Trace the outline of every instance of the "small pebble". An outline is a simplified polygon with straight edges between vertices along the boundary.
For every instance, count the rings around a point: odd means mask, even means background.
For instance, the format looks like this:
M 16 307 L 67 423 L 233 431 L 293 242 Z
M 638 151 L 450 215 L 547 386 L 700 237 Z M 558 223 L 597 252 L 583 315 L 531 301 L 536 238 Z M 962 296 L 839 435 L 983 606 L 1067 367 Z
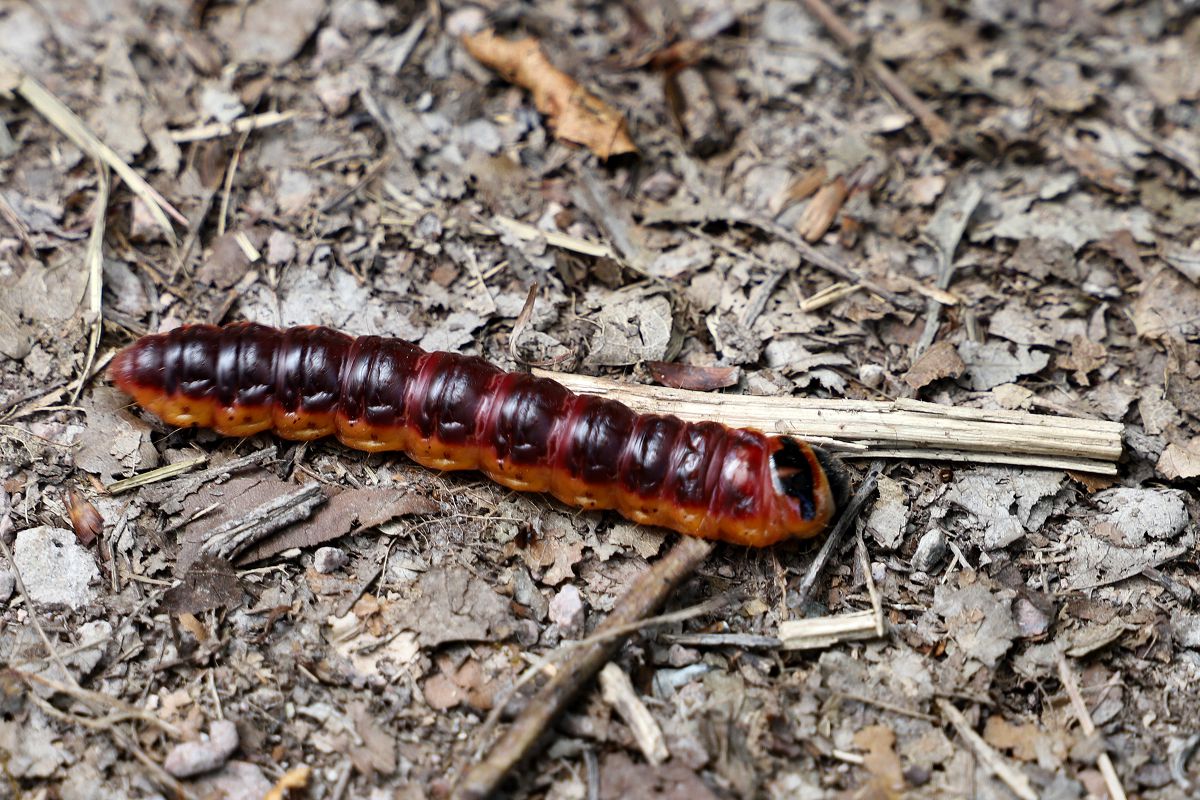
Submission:
M 314 570 L 321 574 L 329 574 L 339 570 L 347 564 L 349 560 L 348 556 L 343 550 L 333 547 L 321 547 L 314 553 L 313 566 Z
M 112 625 L 104 620 L 96 620 L 82 624 L 76 634 L 79 645 L 100 642 L 76 652 L 65 659 L 74 665 L 85 675 L 90 674 L 95 668 L 103 656 L 107 647 L 107 640 L 112 634 Z
M 882 366 L 875 364 L 863 364 L 858 371 L 859 380 L 866 386 L 873 389 L 877 389 L 883 384 L 886 372 Z
M 1188 614 L 1177 615 L 1172 625 L 1177 643 L 1184 647 L 1192 649 L 1200 649 L 1200 615 Z
M 518 603 L 527 607 L 535 619 L 539 621 L 545 620 L 549 611 L 549 603 L 541 591 L 535 584 L 527 569 L 519 567 L 512 572 L 513 594 L 513 599 Z
M 640 190 L 642 194 L 660 202 L 664 202 L 674 194 L 680 185 L 679 179 L 668 171 L 660 170 L 649 176 L 642 184 Z
M 571 584 L 565 584 L 549 603 L 549 619 L 557 625 L 565 638 L 577 638 L 582 635 L 585 615 L 582 598 L 577 588 Z
M 522 619 L 517 621 L 515 628 L 515 637 L 518 643 L 523 647 L 528 649 L 537 643 L 540 635 L 540 629 L 536 622 L 530 619 Z
M 216 769 L 225 763 L 238 747 L 238 735 L 236 726 L 231 720 L 217 720 L 210 725 L 208 739 L 179 744 L 169 753 L 163 763 L 164 769 L 171 775 L 177 778 L 186 778 Z
M 15 577 L 12 570 L 0 570 L 0 602 L 7 601 L 11 596 L 15 590 Z
M 475 33 L 487 26 L 487 19 L 484 10 L 476 6 L 468 6 L 450 13 L 445 19 L 445 30 L 448 35 L 455 38 Z
M 918 572 L 930 573 L 944 557 L 948 547 L 945 532 L 938 528 L 931 528 L 920 539 L 911 561 L 912 568 Z
M 1015 617 L 1022 636 L 1027 637 L 1033 637 L 1040 636 L 1048 630 L 1051 623 L 1050 617 L 1027 599 L 1023 597 L 1019 597 L 1014 604 Z
M 680 668 L 696 663 L 700 660 L 700 653 L 695 649 L 686 647 L 677 643 L 670 646 L 668 653 L 668 662 L 671 667 Z

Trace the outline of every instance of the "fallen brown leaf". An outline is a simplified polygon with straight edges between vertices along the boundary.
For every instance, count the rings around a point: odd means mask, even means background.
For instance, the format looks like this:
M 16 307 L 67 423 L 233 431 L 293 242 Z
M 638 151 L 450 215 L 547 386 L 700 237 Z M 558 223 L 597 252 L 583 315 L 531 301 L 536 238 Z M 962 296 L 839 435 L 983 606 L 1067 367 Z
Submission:
M 1107 358 L 1107 351 L 1103 344 L 1091 341 L 1085 336 L 1077 335 L 1072 340 L 1070 354 L 1060 354 L 1057 359 L 1057 366 L 1062 369 L 1073 371 L 1074 381 L 1083 386 L 1089 386 L 1088 373 L 1103 366 Z
M 1071 470 L 1065 471 L 1069 477 L 1083 486 L 1085 490 L 1088 494 L 1093 494 L 1104 489 L 1109 488 L 1115 484 L 1116 480 L 1109 476 L 1099 475 Z
M 1038 756 L 1037 751 L 1038 740 L 1043 737 L 1043 733 L 1032 723 L 1016 725 L 999 716 L 991 716 L 987 721 L 983 735 L 984 740 L 997 749 L 1009 751 L 1015 758 L 1028 762 L 1036 761 Z
M 551 126 L 559 139 L 586 146 L 603 161 L 614 156 L 638 152 L 629 135 L 626 121 L 620 113 L 579 84 L 575 79 L 553 66 L 535 38 L 509 40 L 496 36 L 493 30 L 487 29 L 462 38 L 464 46 L 473 57 L 500 73 L 505 79 L 532 92 L 537 109 L 548 117 Z
M 1161 454 L 1156 466 L 1157 471 L 1165 477 L 1171 480 L 1188 479 L 1200 476 L 1200 441 L 1194 439 L 1181 445 L 1174 443 L 1168 444 Z
M 949 377 L 959 377 L 965 371 L 965 364 L 954 345 L 945 341 L 934 343 L 910 368 L 904 376 L 904 380 L 913 390 L 918 390 L 938 379 Z
M 311 773 L 311 768 L 306 765 L 301 765 L 290 770 L 281 777 L 270 791 L 265 795 L 262 800 L 283 800 L 292 789 L 302 789 L 307 787 Z
M 234 607 L 240 602 L 242 594 L 241 585 L 231 564 L 226 559 L 209 555 L 202 555 L 189 565 L 182 579 L 181 583 L 168 589 L 164 595 L 164 608 L 176 614 L 195 614 L 222 607 Z
M 822 238 L 829 229 L 849 194 L 847 184 L 843 175 L 838 177 L 820 189 L 805 208 L 796 225 L 797 232 L 808 242 L 815 242 Z
M 864 728 L 856 733 L 853 740 L 855 745 L 867 751 L 862 765 L 872 774 L 871 779 L 854 793 L 854 797 L 864 800 L 893 800 L 903 796 L 907 786 L 900 760 L 894 749 L 896 735 L 892 729 L 884 725 L 872 725 Z
M 104 520 L 94 505 L 78 492 L 72 490 L 68 495 L 68 509 L 74 531 L 80 544 L 86 547 L 91 544 L 99 533 L 103 530 Z
M 706 391 L 732 386 L 737 383 L 740 372 L 737 367 L 707 367 L 659 361 L 647 361 L 646 365 L 655 381 L 665 386 L 673 388 Z

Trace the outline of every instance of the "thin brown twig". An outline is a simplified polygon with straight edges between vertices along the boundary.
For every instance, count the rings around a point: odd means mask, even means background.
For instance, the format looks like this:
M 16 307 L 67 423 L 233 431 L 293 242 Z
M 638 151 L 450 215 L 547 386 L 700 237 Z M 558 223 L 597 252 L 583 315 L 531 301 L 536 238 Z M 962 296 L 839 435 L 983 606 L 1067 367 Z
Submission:
M 229 204 L 235 178 L 245 146 L 253 129 L 251 128 L 243 131 L 239 137 L 225 173 L 221 191 L 221 198 L 217 220 L 216 236 L 219 238 L 225 235 Z
M 505 707 L 516 693 L 543 671 L 563 660 L 578 649 L 627 635 L 646 628 L 679 622 L 718 610 L 726 605 L 729 595 L 727 594 L 684 609 L 638 620 L 595 632 L 591 635 L 579 640 L 563 642 L 552 652 L 538 659 L 524 670 L 516 682 L 497 698 L 492 710 L 476 734 L 480 740 L 485 740 Z M 480 758 L 484 750 L 482 742 L 475 754 L 476 759 Z
M 1097 731 L 1089 710 L 1076 681 L 1074 672 L 1068 663 L 1065 656 L 1060 655 L 1057 663 L 1060 680 L 1071 701 L 1076 716 L 1085 735 L 1089 737 L 1093 736 Z M 1110 800 L 1126 800 L 1126 795 L 1109 753 L 1102 751 L 1097 759 L 1097 765 L 1105 782 Z
M 622 641 L 622 637 L 612 637 L 578 649 L 573 659 L 562 667 L 542 688 L 485 759 L 469 769 L 452 794 L 456 800 L 479 800 L 491 796 L 515 766 L 533 751 L 542 734 L 577 694 L 609 660 Z M 597 630 L 597 635 L 633 624 L 664 604 L 675 588 L 688 578 L 713 550 L 714 545 L 709 541 L 685 537 L 663 557 L 637 579 Z
M 795 607 L 803 607 L 808 601 L 812 591 L 832 556 L 867 500 L 871 497 L 875 490 L 878 477 L 882 470 L 883 462 L 877 461 L 872 464 L 855 494 L 850 500 L 833 528 L 826 537 L 820 549 L 809 566 L 795 594 L 795 599 L 789 604 Z
M 98 187 L 95 202 L 95 216 L 86 249 L 85 263 L 88 273 L 88 294 L 89 310 L 93 313 L 84 364 L 70 398 L 72 404 L 77 401 L 89 377 L 95 359 L 103 324 L 103 246 L 106 224 L 106 216 L 111 186 L 108 168 L 102 161 L 96 160 Z
M 975 731 L 961 711 L 946 699 L 937 698 L 937 705 L 943 716 L 955 729 L 959 735 L 970 747 L 978 762 L 989 774 L 994 776 L 1002 782 L 1021 800 L 1037 800 L 1038 796 L 1024 773 L 1010 764 Z
M 901 78 L 876 57 L 867 54 L 865 64 L 885 90 L 901 104 L 916 116 L 935 144 L 940 144 L 951 138 L 951 128 L 936 112 L 910 89 Z M 803 0 L 804 5 L 813 16 L 819 20 L 839 43 L 853 54 L 862 52 L 865 39 L 852 31 L 823 0 Z
M 80 686 L 72 674 L 67 672 L 70 683 L 58 681 L 39 674 L 14 670 L 15 674 L 27 683 L 38 683 L 58 693 L 70 696 L 95 709 L 115 709 L 118 714 L 131 719 L 135 719 L 157 728 L 176 739 L 181 739 L 185 736 L 180 729 L 160 718 L 151 712 L 104 693 L 86 689 Z

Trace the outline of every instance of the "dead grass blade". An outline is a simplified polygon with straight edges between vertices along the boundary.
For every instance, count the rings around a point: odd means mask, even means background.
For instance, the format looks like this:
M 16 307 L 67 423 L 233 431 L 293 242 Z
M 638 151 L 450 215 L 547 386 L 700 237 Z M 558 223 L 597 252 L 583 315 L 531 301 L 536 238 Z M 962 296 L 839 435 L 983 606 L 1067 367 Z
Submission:
M 7 88 L 21 97 L 59 131 L 92 158 L 105 164 L 122 179 L 143 202 L 172 245 L 176 243 L 175 232 L 167 215 L 186 227 L 187 219 L 114 151 L 100 140 L 88 127 L 85 122 L 39 82 L 7 62 L 0 61 L 0 87 Z
M 88 270 L 88 293 L 89 309 L 93 315 L 91 323 L 87 350 L 83 368 L 71 395 L 70 403 L 76 403 L 88 379 L 94 362 L 103 325 L 102 299 L 103 291 L 103 245 L 106 222 L 106 213 L 110 195 L 111 184 L 107 167 L 99 161 L 96 163 L 98 175 L 98 189 L 95 205 L 96 218 L 93 222 L 85 254 L 85 264 Z

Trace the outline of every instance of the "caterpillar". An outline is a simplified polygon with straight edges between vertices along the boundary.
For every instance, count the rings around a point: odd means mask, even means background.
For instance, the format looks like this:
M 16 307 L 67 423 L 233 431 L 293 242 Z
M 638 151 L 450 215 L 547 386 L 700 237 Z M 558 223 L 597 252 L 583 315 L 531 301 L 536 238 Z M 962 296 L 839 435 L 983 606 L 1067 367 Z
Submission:
M 716 422 L 686 422 L 669 415 L 639 414 L 615 400 L 574 393 L 553 380 L 501 369 L 479 358 L 426 350 L 404 340 L 374 336 L 353 337 L 322 326 L 277 329 L 249 322 L 222 326 L 192 325 L 142 337 L 116 354 L 109 367 L 109 378 L 139 405 L 172 426 L 212 428 L 225 435 L 246 436 L 268 430 L 288 440 L 310 440 L 332 435 L 351 448 L 372 452 L 402 451 L 419 464 L 438 470 L 477 470 L 514 491 L 548 492 L 567 504 L 586 509 L 614 509 L 635 522 L 666 527 L 685 534 L 755 547 L 820 534 L 834 520 L 845 492 L 845 472 L 829 453 L 790 436 L 770 436 L 753 429 L 734 429 Z

